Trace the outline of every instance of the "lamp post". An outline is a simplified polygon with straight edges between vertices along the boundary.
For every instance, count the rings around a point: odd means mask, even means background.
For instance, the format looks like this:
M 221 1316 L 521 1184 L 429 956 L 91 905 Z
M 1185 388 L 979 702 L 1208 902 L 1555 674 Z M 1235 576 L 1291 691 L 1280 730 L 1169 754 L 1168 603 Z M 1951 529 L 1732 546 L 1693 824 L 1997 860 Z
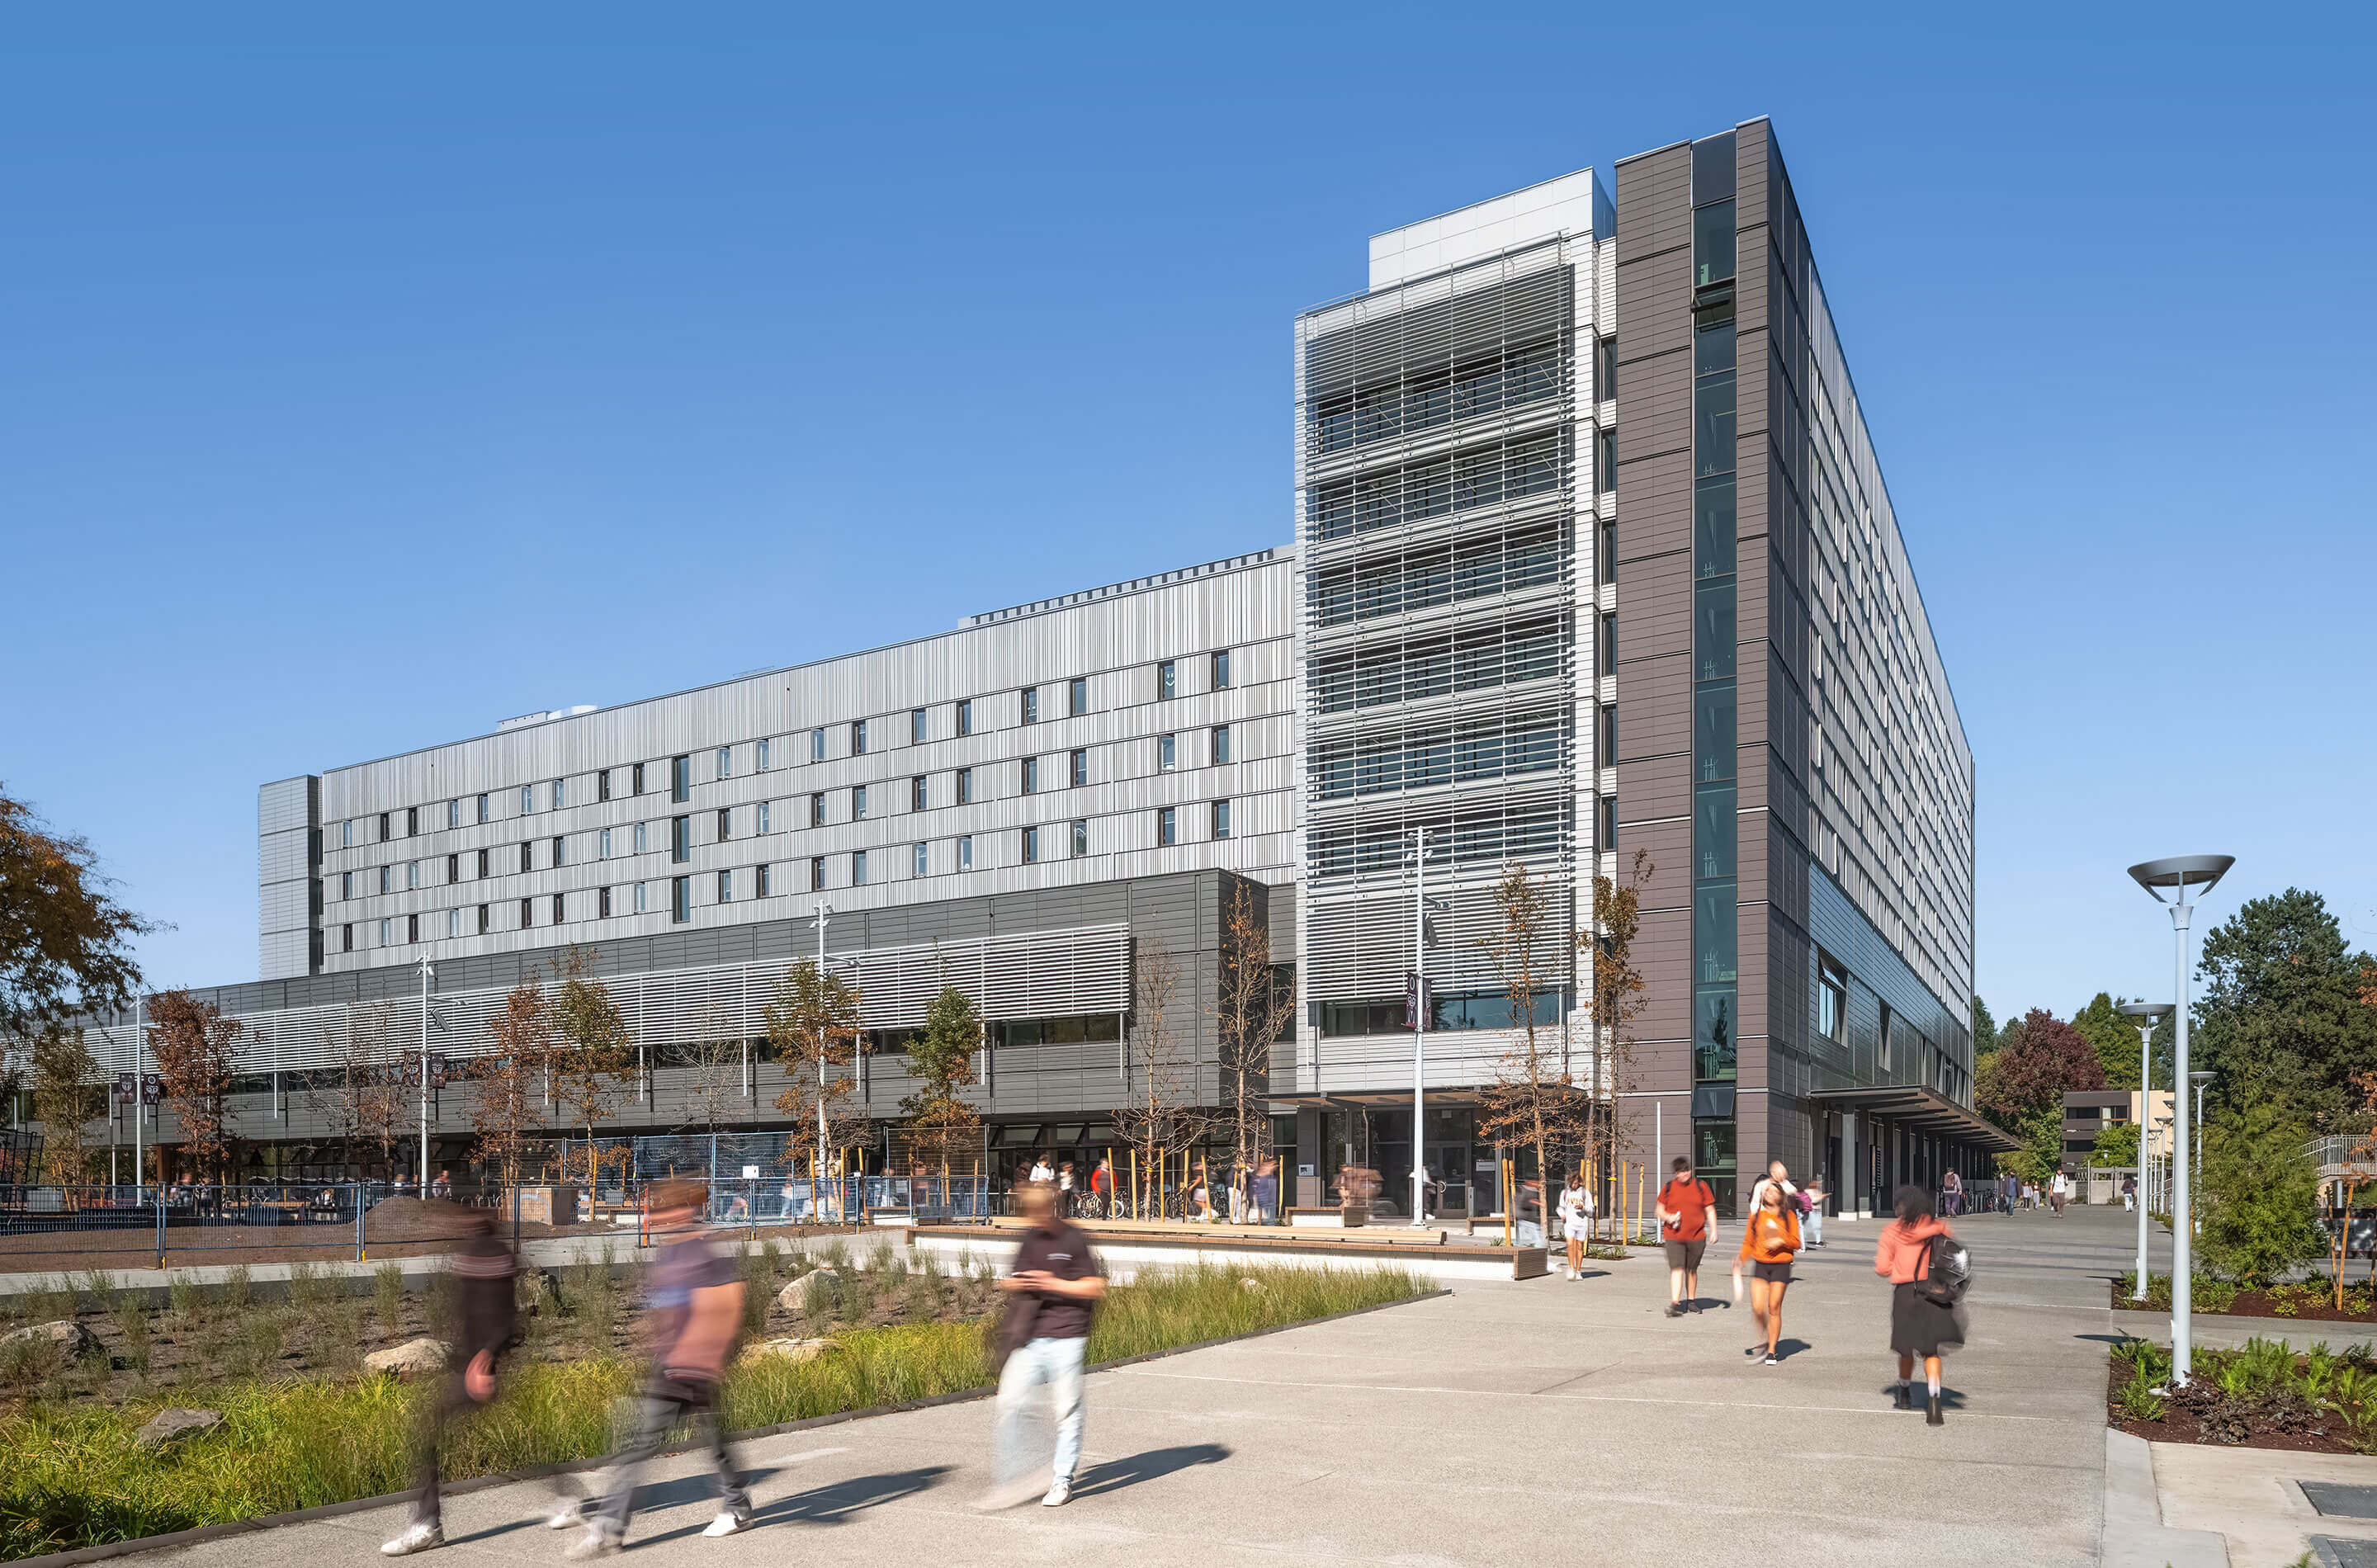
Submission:
M 2159 1020 L 2174 1011 L 2172 1003 L 2123 1003 L 2118 1011 L 2134 1021 L 2141 1035 L 2141 1084 L 2137 1125 L 2140 1132 L 2138 1155 L 2137 1251 L 2133 1300 L 2144 1300 L 2147 1295 L 2149 1187 L 2146 1179 L 2147 1128 L 2150 1113 L 2152 1080 L 2150 1051 L 2151 1033 Z
M 1415 891 L 1413 966 L 1409 1000 L 1414 1043 L 1414 1092 L 1411 1186 L 1411 1224 L 1415 1227 L 1425 1225 L 1424 1045 L 1432 999 L 1424 973 L 1428 910 L 1450 908 L 1446 900 L 1429 898 L 1425 890 L 1425 864 L 1431 830 L 1423 827 L 1414 829 Z
M 815 905 L 818 948 L 818 1044 L 816 1156 L 813 1167 L 812 1211 L 821 1220 L 823 1213 L 822 1194 L 828 1131 L 825 1101 L 826 1048 L 824 1037 L 823 1011 L 826 1004 L 826 976 L 827 926 L 834 911 L 829 903 L 819 902 Z
M 2170 1195 L 2168 1190 L 2169 1163 L 2171 1115 L 2166 1114 L 2156 1119 L 2156 1135 L 2159 1141 L 2159 1150 L 2156 1155 L 2155 1171 L 2156 1195 L 2163 1200 L 2163 1212 L 2168 1213 L 2170 1204 Z
M 2194 1143 L 2192 1186 L 2200 1186 L 2202 1156 L 2204 1144 L 2202 1127 L 2204 1119 L 2204 1092 L 2206 1083 L 2216 1075 L 2212 1071 L 2198 1070 L 2190 1072 L 2189 1077 L 2194 1087 L 2194 1119 L 2192 1124 L 2198 1132 Z
M 425 1201 L 428 1197 L 430 1179 L 429 1106 L 430 1083 L 429 1019 L 429 992 L 434 975 L 434 964 L 425 956 L 419 961 L 421 994 L 419 1130 L 420 1155 L 420 1184 L 417 1196 Z

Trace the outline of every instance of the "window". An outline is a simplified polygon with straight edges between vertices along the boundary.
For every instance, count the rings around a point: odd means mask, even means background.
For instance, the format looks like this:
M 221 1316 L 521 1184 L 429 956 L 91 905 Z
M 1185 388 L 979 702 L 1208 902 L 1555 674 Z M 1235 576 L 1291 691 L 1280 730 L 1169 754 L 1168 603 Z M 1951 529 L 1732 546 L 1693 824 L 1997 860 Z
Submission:
M 726 843 L 731 837 L 732 808 L 719 808 L 715 814 L 715 842 Z
M 419 829 L 419 809 L 415 808 L 408 808 L 405 811 L 405 836 L 409 837 L 418 836 Z
M 769 770 L 770 765 L 770 743 L 767 738 L 761 738 L 755 743 L 755 771 L 763 772 Z
M 648 823 L 639 822 L 633 825 L 632 837 L 633 852 L 639 855 L 648 852 Z
M 534 794 L 532 785 L 524 785 L 520 788 L 519 814 L 524 816 L 534 813 Z
M 957 802 L 962 805 L 973 802 L 973 770 L 970 768 L 962 768 L 956 771 L 955 780 Z
M 926 844 L 919 843 L 913 845 L 912 859 L 912 875 L 916 878 L 923 878 L 928 875 L 928 852 Z
M 1735 204 L 1729 199 L 1697 209 L 1693 214 L 1694 280 L 1696 287 L 1715 284 L 1734 278 L 1736 270 Z
M 956 841 L 956 868 L 962 872 L 971 870 L 973 866 L 973 847 L 971 835 L 958 837 Z
M 1618 809 L 1616 796 L 1605 796 L 1598 800 L 1598 829 L 1596 849 L 1604 852 L 1615 850 L 1618 841 Z
M 1595 438 L 1595 470 L 1596 488 L 1600 494 L 1609 494 L 1615 491 L 1615 443 L 1616 439 L 1614 427 L 1605 427 L 1597 430 Z
M 487 934 L 491 928 L 491 905 L 484 904 L 477 906 L 477 933 L 483 935 Z
M 1070 824 L 1069 835 L 1070 841 L 1070 854 L 1077 858 L 1089 855 L 1089 825 L 1086 820 L 1075 820 Z
M 1020 767 L 1021 793 L 1028 794 L 1036 793 L 1038 786 L 1038 758 L 1028 757 L 1021 760 Z
M 552 924 L 557 926 L 563 923 L 565 916 L 564 895 L 560 893 L 554 893 L 551 899 L 551 911 Z
M 556 834 L 551 841 L 552 858 L 551 866 L 557 868 L 567 864 L 566 852 L 566 838 Z
M 1231 835 L 1231 802 L 1227 800 L 1217 800 L 1212 804 L 1212 836 L 1216 840 L 1228 839 Z
M 341 928 L 341 952 L 353 952 L 353 925 L 345 923 Z
M 962 700 L 956 705 L 956 733 L 962 737 L 973 734 L 973 706 L 971 700 Z
M 340 872 L 340 899 L 350 900 L 353 897 L 352 887 L 353 873 L 350 872 Z
M 613 831 L 607 827 L 597 831 L 597 851 L 599 859 L 609 859 L 613 853 Z
M 809 826 L 814 828 L 825 826 L 826 820 L 825 795 L 821 791 L 810 795 L 810 818 Z
M 408 944 L 417 944 L 420 940 L 420 916 L 416 914 L 406 916 L 406 940 Z
M 731 869 L 722 869 L 717 874 L 717 902 L 722 904 L 732 902 L 733 892 L 733 873 Z
M 1226 764 L 1232 760 L 1231 750 L 1231 728 L 1227 724 L 1213 727 L 1212 734 L 1212 763 L 1217 766 Z
M 813 729 L 811 736 L 812 762 L 824 760 L 826 756 L 826 730 L 820 726 Z
M 850 751 L 853 756 L 863 755 L 866 749 L 866 721 L 853 721 L 850 725 Z
M 867 791 L 865 785 L 853 786 L 851 792 L 852 812 L 851 820 L 854 821 L 866 820 L 867 806 Z
M 378 945 L 385 947 L 392 944 L 392 920 L 384 917 L 379 922 Z
M 762 863 L 756 868 L 756 880 L 755 896 L 761 898 L 772 896 L 772 868 L 770 864 Z
M 1069 755 L 1069 780 L 1072 787 L 1083 787 L 1089 783 L 1086 749 L 1076 748 Z
M 482 848 L 477 851 L 476 867 L 476 877 L 482 880 L 490 875 L 490 862 L 491 851 L 487 848 Z
M 924 744 L 927 738 L 926 710 L 921 707 L 911 710 L 911 744 Z
M 1021 832 L 1021 856 L 1024 864 L 1036 864 L 1039 859 L 1039 830 L 1035 827 L 1025 827 Z
M 922 811 L 927 809 L 927 784 L 926 775 L 916 775 L 911 779 L 911 811 Z
M 821 856 L 817 856 L 810 859 L 810 892 L 823 891 L 826 886 L 825 858 Z
M 352 847 L 353 843 L 353 820 L 343 820 L 340 825 L 340 847 Z
M 460 802 L 458 798 L 449 800 L 447 804 L 447 827 L 449 831 L 457 829 L 461 825 L 460 815 Z
M 551 781 L 549 796 L 552 808 L 555 809 L 561 809 L 565 804 L 565 781 L 558 779 Z
M 1036 723 L 1038 718 L 1038 693 L 1036 688 L 1024 688 L 1021 693 L 1021 723 L 1028 724 Z
M 1598 663 L 1596 676 L 1614 674 L 1617 658 L 1617 618 L 1614 612 L 1599 616 Z
M 672 802 L 681 803 L 689 801 L 691 781 L 689 754 L 674 757 L 671 763 L 672 782 Z
M 612 917 L 612 889 L 606 885 L 597 890 L 597 918 L 606 919 Z
M 377 868 L 378 885 L 378 892 L 382 895 L 387 895 L 392 891 L 391 882 L 391 868 L 384 865 Z
M 865 885 L 867 879 L 867 852 L 861 850 L 852 853 L 852 885 L 856 886 Z
M 532 850 L 530 841 L 521 841 L 518 846 L 518 870 L 523 874 L 532 870 Z
M 1211 689 L 1219 690 L 1227 689 L 1231 684 L 1231 654 L 1228 650 L 1215 652 L 1211 657 Z
M 606 768 L 596 771 L 597 802 L 607 802 L 613 797 L 612 780 L 612 770 Z
M 380 842 L 388 842 L 391 836 L 390 828 L 390 813 L 383 812 L 378 815 L 378 836 Z
M 633 913 L 640 915 L 648 912 L 648 884 L 639 882 L 634 885 L 632 903 Z
M 1157 844 L 1159 847 L 1170 847 L 1177 844 L 1177 812 L 1175 808 L 1165 807 L 1157 810 Z
M 733 772 L 733 749 L 731 746 L 718 748 L 716 756 L 717 765 L 717 777 L 723 779 L 731 777 Z
M 1595 557 L 1596 581 L 1604 585 L 1617 581 L 1617 560 L 1614 521 L 1605 520 L 1598 524 Z
M 420 886 L 420 864 L 417 860 L 406 863 L 406 887 L 408 891 L 417 890 Z
M 1069 716 L 1084 716 L 1089 711 L 1089 683 L 1087 677 L 1073 677 L 1069 684 Z
M 755 806 L 755 832 L 759 835 L 765 835 L 770 832 L 770 802 L 761 801 Z
M 1614 767 L 1617 763 L 1618 753 L 1617 736 L 1617 709 L 1615 704 L 1607 704 L 1600 707 L 1596 743 L 1595 766 L 1599 768 Z
M 645 763 L 638 762 L 631 766 L 631 793 L 639 796 L 646 792 Z
M 533 898 L 522 897 L 519 902 L 520 928 L 524 929 L 532 928 L 533 925 Z
M 691 845 L 690 816 L 680 816 L 671 819 L 671 857 L 674 862 L 682 863 L 689 861 Z
M 682 876 L 672 879 L 671 886 L 671 916 L 673 923 L 686 923 L 691 920 L 691 909 L 690 877 Z
M 451 853 L 447 857 L 447 874 L 446 880 L 448 885 L 456 884 L 460 880 L 460 858 L 459 853 Z
M 458 908 L 448 910 L 447 935 L 449 940 L 459 938 L 461 934 L 461 911 Z
M 1607 401 L 1616 396 L 1616 345 L 1614 337 L 1603 337 L 1596 340 L 1595 345 L 1594 398 L 1597 401 Z
M 1828 955 L 1819 952 L 1819 978 L 1816 1001 L 1816 1033 L 1821 1038 L 1838 1044 L 1842 1042 L 1846 1002 L 1845 969 Z
M 1177 764 L 1177 736 L 1166 734 L 1158 738 L 1158 765 L 1160 772 L 1169 772 L 1175 771 Z
M 1177 672 L 1175 661 L 1165 660 L 1157 664 L 1156 696 L 1158 700 L 1167 700 L 1177 696 Z

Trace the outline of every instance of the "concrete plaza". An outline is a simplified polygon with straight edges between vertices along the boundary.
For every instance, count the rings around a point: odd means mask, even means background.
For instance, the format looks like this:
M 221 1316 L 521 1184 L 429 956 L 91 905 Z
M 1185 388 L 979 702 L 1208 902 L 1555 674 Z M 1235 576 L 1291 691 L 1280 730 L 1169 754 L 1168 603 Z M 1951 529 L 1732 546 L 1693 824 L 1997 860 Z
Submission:
M 627 1556 L 651 1568 L 804 1560 L 950 1564 L 1200 1564 L 1300 1560 L 1406 1564 L 1657 1563 L 2079 1565 L 2096 1562 L 2105 1467 L 2106 1283 L 2134 1239 L 2120 1211 L 2074 1209 L 2069 1215 L 1980 1216 L 1959 1226 L 1977 1260 L 1971 1343 L 1949 1362 L 1950 1413 L 1942 1430 L 1888 1406 L 1887 1285 L 1869 1272 L 1876 1223 L 1831 1223 L 1827 1249 L 1806 1257 L 1786 1304 L 1785 1360 L 1770 1369 L 1749 1359 L 1750 1313 L 1729 1305 L 1730 1226 L 1707 1260 L 1701 1314 L 1667 1320 L 1664 1265 L 1647 1251 L 1581 1282 L 1463 1283 L 1448 1297 L 1100 1373 L 1089 1382 L 1086 1457 L 1071 1505 L 983 1514 L 971 1506 L 989 1480 L 989 1405 L 954 1405 L 806 1430 L 747 1444 L 760 1528 L 720 1542 L 698 1538 L 711 1512 L 706 1480 L 690 1455 L 655 1467 Z M 366 1560 L 401 1520 L 379 1509 L 159 1553 L 190 1568 L 309 1568 Z M 441 1565 L 555 1563 L 569 1538 L 537 1527 L 547 1489 L 524 1482 L 452 1498 Z

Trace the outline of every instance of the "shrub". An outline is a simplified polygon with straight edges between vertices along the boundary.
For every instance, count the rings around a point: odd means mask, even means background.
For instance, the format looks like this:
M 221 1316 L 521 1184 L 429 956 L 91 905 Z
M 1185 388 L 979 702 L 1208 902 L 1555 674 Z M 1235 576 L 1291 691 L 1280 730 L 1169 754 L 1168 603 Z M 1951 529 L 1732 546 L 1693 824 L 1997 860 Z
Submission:
M 2297 1264 L 2322 1254 L 2323 1244 L 2314 1220 L 2317 1177 L 2307 1150 L 2305 1132 L 2271 1105 L 2256 1103 L 2221 1119 L 2209 1130 L 2204 1147 L 2201 1244 L 2206 1264 L 2226 1279 L 2256 1288 L 2280 1279 Z

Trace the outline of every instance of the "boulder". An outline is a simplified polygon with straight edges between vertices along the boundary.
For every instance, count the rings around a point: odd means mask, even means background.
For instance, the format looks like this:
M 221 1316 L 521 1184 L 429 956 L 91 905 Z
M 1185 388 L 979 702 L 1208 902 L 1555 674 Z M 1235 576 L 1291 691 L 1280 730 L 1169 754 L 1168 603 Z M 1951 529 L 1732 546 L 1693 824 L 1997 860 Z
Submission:
M 363 1365 L 367 1371 L 394 1373 L 400 1378 L 438 1373 L 445 1370 L 450 1354 L 450 1347 L 437 1339 L 424 1336 L 396 1347 L 369 1354 L 364 1358 Z
M 804 1284 L 801 1280 L 795 1279 L 785 1285 L 776 1295 L 775 1305 L 786 1312 L 796 1313 L 803 1310 L 805 1299 Z
M 211 1410 L 174 1407 L 162 1410 L 135 1433 L 135 1447 L 149 1450 L 158 1449 L 214 1430 L 221 1426 L 224 1418 L 221 1413 Z
M 0 1345 L 15 1343 L 46 1341 L 54 1345 L 64 1360 L 72 1361 L 98 1352 L 101 1347 L 97 1337 L 75 1320 L 62 1320 L 17 1329 L 0 1338 Z
M 782 1337 L 755 1344 L 743 1352 L 741 1359 L 782 1359 L 794 1364 L 812 1360 L 836 1347 L 836 1342 L 829 1338 Z

